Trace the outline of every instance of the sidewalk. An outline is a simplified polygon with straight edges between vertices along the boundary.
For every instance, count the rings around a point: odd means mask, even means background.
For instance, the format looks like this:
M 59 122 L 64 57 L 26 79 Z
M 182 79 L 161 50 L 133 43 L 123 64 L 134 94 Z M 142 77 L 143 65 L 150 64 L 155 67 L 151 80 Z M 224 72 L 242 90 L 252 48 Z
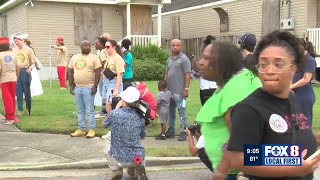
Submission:
M 101 168 L 107 168 L 107 163 L 104 157 L 104 152 L 106 145 L 106 141 L 97 137 L 89 139 L 84 137 L 78 138 L 73 138 L 68 135 L 47 134 L 39 133 L 29 133 L 21 132 L 13 125 L 2 125 L 3 117 L 0 116 L 0 171 L 17 170 L 43 170 L 66 169 L 86 169 L 90 168 L 94 169 Z M 196 163 L 200 162 L 199 158 L 195 157 L 146 157 L 146 166 L 160 166 Z M 180 142 L 175 139 L 166 140 L 161 142 L 154 140 L 154 137 L 148 137 L 142 142 L 145 147 L 154 147 L 165 146 L 169 147 L 178 146 L 187 146 L 187 142 Z

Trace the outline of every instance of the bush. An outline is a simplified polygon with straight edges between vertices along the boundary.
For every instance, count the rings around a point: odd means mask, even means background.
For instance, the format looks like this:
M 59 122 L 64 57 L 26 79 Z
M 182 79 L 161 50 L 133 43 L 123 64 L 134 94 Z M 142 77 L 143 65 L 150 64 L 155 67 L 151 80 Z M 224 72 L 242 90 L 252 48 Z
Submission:
M 151 44 L 147 46 L 139 46 L 141 45 L 133 46 L 132 48 L 132 52 L 131 50 L 134 59 L 149 60 L 151 60 L 151 58 L 153 62 L 157 62 L 163 65 L 166 65 L 166 62 L 169 57 L 169 53 L 165 50 Z
M 148 81 L 159 80 L 164 78 L 165 70 L 165 65 L 162 64 L 156 61 L 156 59 L 151 59 L 145 60 L 134 58 L 133 67 L 134 74 L 133 79 L 135 81 Z

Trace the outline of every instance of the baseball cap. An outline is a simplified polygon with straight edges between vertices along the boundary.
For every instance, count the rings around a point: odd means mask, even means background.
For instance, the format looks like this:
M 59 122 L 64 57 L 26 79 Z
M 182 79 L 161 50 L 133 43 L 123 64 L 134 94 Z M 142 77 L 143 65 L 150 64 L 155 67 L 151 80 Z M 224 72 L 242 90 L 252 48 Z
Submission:
M 256 36 L 254 34 L 250 33 L 248 33 L 244 34 L 244 35 L 240 37 L 239 42 L 239 44 L 243 44 L 242 43 L 247 45 L 250 46 L 255 46 L 256 44 Z
M 9 44 L 9 39 L 5 37 L 6 38 L 0 38 L 0 44 Z
M 120 93 L 120 96 L 122 100 L 128 103 L 132 103 L 139 100 L 140 94 L 140 92 L 135 87 L 131 86 L 129 87 L 124 91 Z
M 57 38 L 57 42 L 63 42 L 65 40 L 63 38 L 59 37 Z

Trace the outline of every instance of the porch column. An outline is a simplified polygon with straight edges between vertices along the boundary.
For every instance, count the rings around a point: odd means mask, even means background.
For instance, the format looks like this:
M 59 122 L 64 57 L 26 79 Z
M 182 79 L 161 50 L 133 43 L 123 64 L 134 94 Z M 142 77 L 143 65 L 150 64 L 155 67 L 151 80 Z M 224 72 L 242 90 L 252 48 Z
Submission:
M 158 20 L 157 27 L 158 43 L 158 47 L 161 47 L 161 40 L 162 30 L 161 32 L 162 26 L 162 12 L 161 14 L 162 5 L 160 4 L 158 4 Z
M 127 38 L 130 39 L 131 39 L 131 10 L 130 3 L 128 3 L 126 7 L 127 13 L 126 12 L 127 18 Z

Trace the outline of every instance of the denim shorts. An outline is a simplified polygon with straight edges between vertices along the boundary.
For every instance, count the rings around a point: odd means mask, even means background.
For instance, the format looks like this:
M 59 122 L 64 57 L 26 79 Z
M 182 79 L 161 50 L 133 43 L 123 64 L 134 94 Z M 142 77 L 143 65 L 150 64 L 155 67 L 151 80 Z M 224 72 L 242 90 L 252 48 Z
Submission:
M 106 102 L 107 104 L 111 104 L 113 91 L 115 87 L 116 83 L 116 79 L 114 79 L 110 80 L 104 77 L 102 81 L 103 81 L 102 90 L 102 99 L 106 100 Z M 121 82 L 119 90 L 119 93 L 122 92 L 123 88 L 123 83 Z

